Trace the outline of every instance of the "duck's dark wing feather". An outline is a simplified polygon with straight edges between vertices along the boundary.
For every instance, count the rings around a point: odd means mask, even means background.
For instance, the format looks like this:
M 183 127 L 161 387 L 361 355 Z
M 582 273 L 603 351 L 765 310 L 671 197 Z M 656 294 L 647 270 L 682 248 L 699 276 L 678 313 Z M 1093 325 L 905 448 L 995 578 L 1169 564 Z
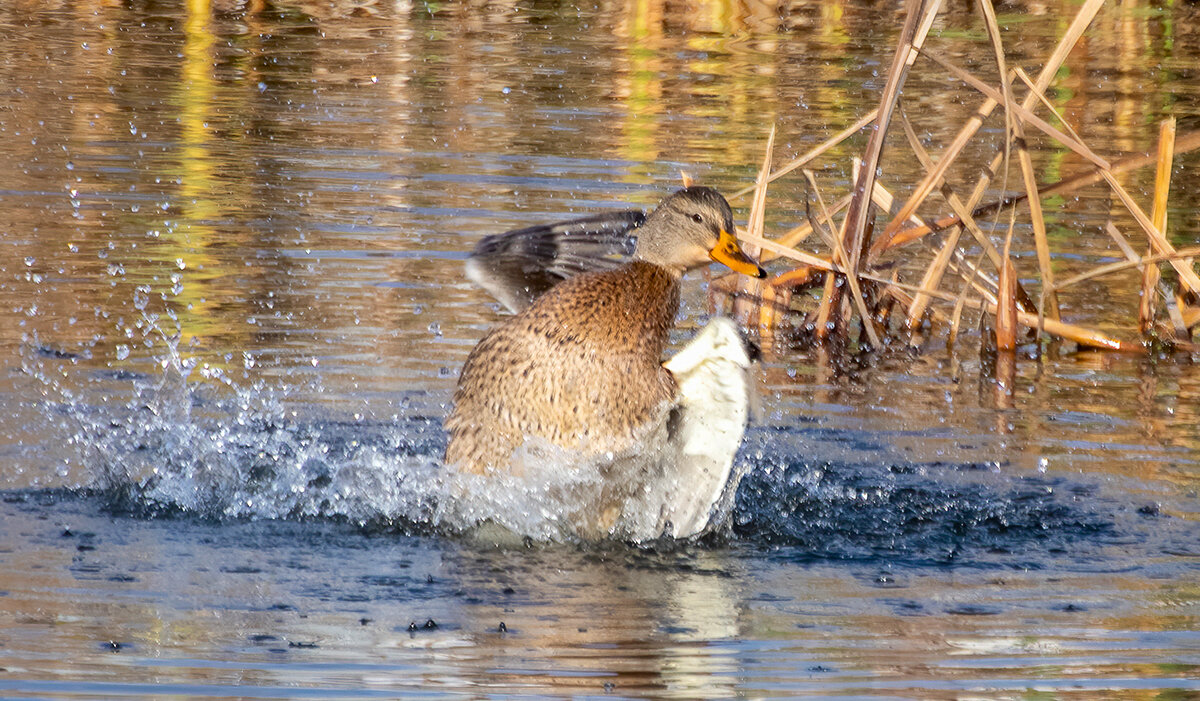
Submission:
M 536 298 L 562 280 L 583 272 L 612 269 L 628 261 L 634 250 L 637 229 L 647 216 L 639 210 L 623 210 L 562 222 L 519 229 L 485 237 L 476 246 L 466 264 L 466 270 L 469 278 L 514 312 L 524 309 Z

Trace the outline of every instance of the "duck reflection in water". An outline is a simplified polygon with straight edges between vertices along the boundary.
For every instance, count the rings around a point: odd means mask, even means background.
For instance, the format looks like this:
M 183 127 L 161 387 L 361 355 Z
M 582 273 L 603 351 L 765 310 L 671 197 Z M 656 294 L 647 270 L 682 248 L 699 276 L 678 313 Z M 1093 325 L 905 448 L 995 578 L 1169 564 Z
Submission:
M 443 554 L 444 575 L 462 589 L 455 610 L 444 612 L 448 625 L 443 629 L 398 636 L 395 644 L 412 648 L 431 648 L 441 652 L 437 684 L 456 677 L 495 696 L 552 697 L 597 696 L 608 693 L 624 698 L 733 698 L 745 661 L 736 645 L 723 644 L 744 635 L 744 570 L 723 551 L 696 547 L 635 549 L 600 542 L 581 549 L 551 543 L 516 549 L 466 547 Z
M 507 518 L 493 494 L 500 484 L 522 487 L 537 498 L 536 508 L 553 515 L 553 528 L 537 536 L 642 541 L 665 536 L 686 539 L 716 527 L 736 485 L 732 463 L 748 418 L 750 353 L 733 322 L 718 317 L 670 361 L 661 362 L 679 307 L 683 273 L 716 260 L 738 272 L 761 278 L 766 273 L 737 246 L 730 204 L 711 187 L 688 187 L 667 197 L 651 213 L 625 212 L 509 232 L 481 240 L 468 264 L 468 275 L 518 314 L 491 330 L 474 348 L 464 364 L 446 427 L 450 436 L 445 460 L 460 472 L 466 502 L 481 492 L 491 506 L 470 505 L 472 516 L 521 531 L 520 522 Z M 637 239 L 630 261 L 619 261 L 631 238 Z

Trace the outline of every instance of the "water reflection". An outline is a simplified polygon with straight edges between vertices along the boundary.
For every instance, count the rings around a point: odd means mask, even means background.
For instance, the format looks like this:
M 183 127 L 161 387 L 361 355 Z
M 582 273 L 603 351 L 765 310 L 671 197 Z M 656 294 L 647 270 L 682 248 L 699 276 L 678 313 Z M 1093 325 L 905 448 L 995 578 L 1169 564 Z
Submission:
M 1041 361 L 1018 354 L 1005 392 L 981 365 L 974 319 L 954 352 L 889 350 L 869 359 L 778 348 L 762 367 L 763 410 L 740 458 L 750 469 L 730 540 L 669 553 L 563 549 L 497 550 L 424 534 L 448 394 L 467 350 L 502 313 L 462 278 L 461 259 L 482 235 L 576 213 L 655 203 L 684 170 L 729 193 L 752 180 L 770 124 L 778 124 L 780 160 L 804 152 L 873 108 L 882 84 L 881 63 L 894 37 L 895 7 L 853 2 L 608 2 L 582 8 L 563 3 L 196 2 L 4 3 L 0 21 L 9 49 L 0 60 L 0 154 L 10 167 L 0 193 L 0 398 L 0 506 L 0 687 L 13 694 L 227 696 L 234 683 L 271 695 L 343 696 L 577 692 L 675 696 L 1056 694 L 1092 697 L 1196 691 L 1196 491 L 1200 483 L 1200 373 L 1185 361 L 1051 350 Z M 1186 130 L 1200 110 L 1200 22 L 1192 5 L 1110 4 L 1068 61 L 1049 98 L 1106 155 L 1149 148 L 1160 118 L 1175 113 Z M 1113 207 L 1097 187 L 1052 209 L 1059 277 L 1115 256 L 1103 227 Z M 976 104 L 938 73 L 915 71 L 904 93 L 910 115 L 935 156 Z M 1000 9 L 1014 64 L 1037 66 L 1075 3 L 1015 3 Z M 987 40 L 973 4 L 951 2 L 937 19 L 930 46 L 988 77 Z M 1180 247 L 1200 240 L 1194 153 L 1179 159 L 1169 233 Z M 1068 316 L 1136 311 L 1136 284 L 1090 285 Z M 768 233 L 803 222 L 806 192 L 798 180 L 773 190 Z M 1038 179 L 1050 182 L 1081 167 L 1074 152 L 1035 143 Z M 861 137 L 837 149 L 817 176 L 823 187 L 844 185 Z M 682 341 L 709 310 L 704 280 L 686 289 Z M 974 145 L 949 178 L 972 183 L 991 147 Z M 1122 176 L 1131 192 L 1148 192 L 1151 173 Z M 889 172 L 911 183 L 913 163 L 890 161 Z M 1032 243 L 1018 238 L 1017 261 L 1032 260 Z M 45 488 L 101 488 L 84 498 Z M 383 528 L 367 536 L 344 522 Z
M 986 570 L 896 567 L 884 562 L 850 565 L 792 559 L 796 553 L 719 547 L 653 553 L 614 548 L 579 551 L 565 547 L 504 549 L 399 536 L 374 537 L 332 524 L 275 522 L 210 524 L 186 519 L 143 521 L 115 518 L 87 498 L 7 493 L 0 507 L 3 609 L 0 625 L 10 643 L 0 649 L 0 689 L 66 698 L 173 693 L 206 699 L 238 694 L 356 698 L 375 695 L 576 694 L 717 698 L 742 695 L 855 693 L 867 696 L 912 691 L 926 698 L 951 689 L 1017 694 L 1029 688 L 1103 690 L 1124 698 L 1142 688 L 1193 691 L 1198 658 L 1187 648 L 1198 618 L 1194 584 L 1143 576 L 1120 561 L 1106 564 L 1104 577 L 1080 571 Z M 1146 560 L 1151 572 L 1167 572 L 1169 562 Z
M 740 634 L 738 564 L 719 553 L 697 552 L 659 557 L 618 550 L 572 554 L 553 549 L 542 553 L 462 551 L 453 561 L 455 578 L 470 591 L 461 614 L 467 629 L 493 631 L 480 639 L 468 678 L 486 686 L 540 689 L 552 693 L 663 694 L 720 697 L 734 694 L 739 663 L 728 645 Z M 564 557 L 573 564 L 562 568 Z

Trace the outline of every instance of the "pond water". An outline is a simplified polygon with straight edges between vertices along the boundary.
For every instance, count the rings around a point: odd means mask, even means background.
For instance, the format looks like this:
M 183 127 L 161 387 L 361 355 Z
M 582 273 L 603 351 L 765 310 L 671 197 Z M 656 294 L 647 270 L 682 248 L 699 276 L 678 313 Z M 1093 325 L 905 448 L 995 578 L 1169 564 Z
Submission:
M 1200 694 L 1200 372 L 1191 356 L 1108 355 L 1055 344 L 1038 359 L 1022 351 L 1012 393 L 999 390 L 979 352 L 975 318 L 960 344 L 834 360 L 819 350 L 776 348 L 756 372 L 762 404 L 737 460 L 746 472 L 727 533 L 698 544 L 497 546 L 449 533 L 438 506 L 443 421 L 462 359 L 503 311 L 463 277 L 462 263 L 479 237 L 523 225 L 655 202 L 678 184 L 681 169 L 727 193 L 753 182 L 771 124 L 778 125 L 777 157 L 790 159 L 852 123 L 877 104 L 901 16 L 896 6 L 861 3 L 547 3 L 198 2 L 5 3 L 0 12 L 6 51 L 0 61 L 0 159 L 6 166 L 0 204 L 0 695 L 15 698 L 285 698 L 602 697 L 1187 698 Z M 1050 97 L 1093 147 L 1108 155 L 1153 150 L 1160 119 L 1174 114 L 1182 132 L 1200 127 L 1200 12 L 1194 4 L 1132 2 L 1105 7 L 1060 74 Z M 1121 258 L 1102 229 L 1109 218 L 1135 232 L 1102 188 L 1088 188 L 1048 213 L 1060 277 Z M 919 134 L 937 151 L 974 109 L 978 99 L 919 62 L 904 93 Z M 1036 72 L 1078 5 L 1018 3 L 998 8 L 1012 62 Z M 1064 297 L 1064 315 L 1133 339 L 1138 288 L 1133 273 Z M 952 3 L 937 20 L 929 45 L 986 75 L 992 59 L 983 23 L 970 3 Z M 1169 232 L 1178 246 L 1200 243 L 1199 156 L 1177 158 Z M 772 188 L 768 234 L 803 221 L 806 191 L 799 178 Z M 1038 178 L 1052 182 L 1085 166 L 1071 151 L 1034 141 Z M 711 313 L 705 273 L 687 282 L 678 343 Z M 830 191 L 845 187 L 863 135 L 834 150 L 817 174 Z M 1004 123 L 993 119 L 963 162 L 964 174 L 989 158 Z M 1032 238 L 1020 231 L 1013 252 L 1030 282 L 1037 270 Z M 913 158 L 884 159 L 891 184 L 917 182 Z M 1153 172 L 1123 176 L 1136 197 L 1148 202 Z

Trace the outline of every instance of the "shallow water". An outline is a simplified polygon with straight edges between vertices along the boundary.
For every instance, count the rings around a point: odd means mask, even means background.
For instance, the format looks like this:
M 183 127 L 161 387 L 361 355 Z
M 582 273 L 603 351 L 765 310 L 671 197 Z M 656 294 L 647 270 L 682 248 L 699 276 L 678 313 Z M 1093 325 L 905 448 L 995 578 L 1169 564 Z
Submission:
M 441 425 L 461 360 L 501 310 L 462 277 L 462 260 L 481 235 L 577 213 L 653 203 L 686 171 L 729 193 L 753 179 L 771 120 L 780 126 L 782 158 L 803 152 L 875 106 L 897 23 L 894 8 L 857 4 L 646 6 L 298 4 L 245 12 L 185 5 L 77 3 L 4 6 L 0 23 L 10 49 L 0 61 L 0 152 L 9 167 L 0 194 L 0 564 L 0 694 L 12 697 L 352 698 L 517 695 L 978 698 L 1181 698 L 1200 693 L 1200 374 L 1190 357 L 1124 357 L 1051 346 L 1041 361 L 1022 355 L 1011 395 L 997 388 L 971 334 L 952 352 L 938 346 L 847 360 L 780 348 L 758 371 L 762 405 L 738 459 L 746 473 L 727 533 L 703 543 L 645 548 L 532 544 L 501 547 L 455 535 L 442 508 Z M 1152 149 L 1159 119 L 1174 113 L 1182 131 L 1200 126 L 1200 17 L 1192 5 L 1106 7 L 1062 74 L 1052 99 L 1104 154 Z M 1101 228 L 1115 209 L 1097 187 L 1052 210 L 1059 276 L 1119 258 Z M 943 144 L 975 105 L 946 81 L 915 71 L 904 96 L 921 135 Z M 1036 69 L 1074 5 L 1000 7 L 1014 60 Z M 954 5 L 940 19 L 930 44 L 985 72 L 987 37 L 970 7 Z M 1170 228 L 1178 246 L 1200 242 L 1195 154 L 1178 158 Z M 1119 282 L 1067 298 L 1067 318 L 1129 318 L 1137 287 Z M 773 190 L 768 229 L 779 231 L 803 218 L 804 186 L 795 180 Z M 704 274 L 688 283 L 679 341 L 710 313 Z M 1034 157 L 1044 181 L 1083 167 L 1078 157 L 1043 146 Z M 818 175 L 830 189 L 843 184 L 862 139 L 840 148 Z M 1145 201 L 1153 174 L 1139 171 L 1125 181 Z M 1036 259 L 1027 235 L 1014 248 L 1032 277 Z M 899 182 L 913 181 L 902 158 L 887 165 Z M 532 499 L 523 503 L 531 530 L 544 521 Z

